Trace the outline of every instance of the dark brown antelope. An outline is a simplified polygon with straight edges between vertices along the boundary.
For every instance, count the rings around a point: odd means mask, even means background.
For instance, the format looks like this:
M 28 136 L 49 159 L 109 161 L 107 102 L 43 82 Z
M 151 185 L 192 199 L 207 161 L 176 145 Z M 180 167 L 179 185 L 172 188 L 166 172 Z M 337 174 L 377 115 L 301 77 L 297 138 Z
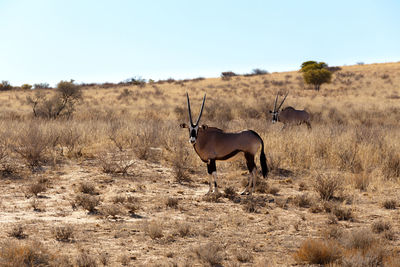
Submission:
M 250 173 L 248 183 L 242 194 L 252 194 L 255 188 L 257 172 L 256 165 L 254 159 L 257 152 L 261 146 L 260 162 L 263 178 L 268 174 L 268 169 L 264 152 L 264 144 L 262 138 L 255 132 L 251 130 L 246 130 L 236 133 L 227 133 L 220 129 L 213 127 L 209 127 L 206 125 L 199 126 L 200 121 L 204 107 L 206 96 L 204 96 L 200 112 L 197 121 L 193 124 L 189 97 L 187 93 L 187 101 L 189 117 L 189 125 L 183 123 L 179 126 L 189 129 L 189 142 L 193 145 L 194 149 L 202 161 L 206 163 L 209 176 L 209 190 L 207 194 L 214 193 L 218 194 L 216 167 L 216 160 L 226 160 L 230 159 L 240 152 L 243 152 L 245 157 L 247 166 Z M 214 192 L 212 186 L 214 183 Z M 211 181 L 213 177 L 215 181 Z
M 283 123 L 284 125 L 282 129 L 283 129 L 288 125 L 299 125 L 303 123 L 307 125 L 308 129 L 311 129 L 310 118 L 309 114 L 307 111 L 303 110 L 297 110 L 290 106 L 285 108 L 280 111 L 279 110 L 284 102 L 288 94 L 289 93 L 287 93 L 278 108 L 276 108 L 277 105 L 278 95 L 277 93 L 274 104 L 274 109 L 273 111 L 269 111 L 272 115 L 272 122 L 275 123 L 278 121 Z

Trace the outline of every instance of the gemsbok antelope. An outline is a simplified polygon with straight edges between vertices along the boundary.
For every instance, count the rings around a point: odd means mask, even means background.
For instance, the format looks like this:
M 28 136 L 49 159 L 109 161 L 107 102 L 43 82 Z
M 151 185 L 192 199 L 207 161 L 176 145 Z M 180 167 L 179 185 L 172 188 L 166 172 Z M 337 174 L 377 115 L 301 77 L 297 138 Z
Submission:
M 277 105 L 278 95 L 277 93 L 274 104 L 274 109 L 273 111 L 269 111 L 272 115 L 272 122 L 275 123 L 278 121 L 283 123 L 284 125 L 282 129 L 283 129 L 288 125 L 299 125 L 303 123 L 307 125 L 308 129 L 311 129 L 310 118 L 310 116 L 308 112 L 304 110 L 297 110 L 290 106 L 285 108 L 280 111 L 279 110 L 284 102 L 288 94 L 289 93 L 287 93 L 278 108 L 276 108 Z
M 198 126 L 203 112 L 206 95 L 204 95 L 200 112 L 197 121 L 193 124 L 190 105 L 189 95 L 187 93 L 187 102 L 189 117 L 189 126 L 185 123 L 180 124 L 181 128 L 189 128 L 189 142 L 192 144 L 195 151 L 203 162 L 207 163 L 207 168 L 209 176 L 209 190 L 207 195 L 213 193 L 218 194 L 216 163 L 217 160 L 226 160 L 230 159 L 242 151 L 246 160 L 247 167 L 250 173 L 247 185 L 245 189 L 241 194 L 246 194 L 251 195 L 255 189 L 257 170 L 254 159 L 257 152 L 261 146 L 260 163 L 263 177 L 265 178 L 268 173 L 268 169 L 264 149 L 264 144 L 262 138 L 255 132 L 251 130 L 246 130 L 236 133 L 227 133 L 220 129 L 213 127 L 209 127 L 206 125 Z M 214 190 L 213 192 L 212 185 L 214 185 Z

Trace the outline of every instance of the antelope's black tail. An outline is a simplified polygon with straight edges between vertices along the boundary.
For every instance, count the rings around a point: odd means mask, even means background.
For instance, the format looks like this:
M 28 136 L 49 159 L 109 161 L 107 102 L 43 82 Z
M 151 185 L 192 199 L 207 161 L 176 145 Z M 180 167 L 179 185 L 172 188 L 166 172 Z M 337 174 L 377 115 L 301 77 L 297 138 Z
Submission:
M 264 143 L 261 137 L 254 131 L 251 131 L 260 139 L 262 147 L 261 146 L 260 159 L 260 163 L 263 177 L 265 178 L 268 174 L 269 170 L 267 165 L 266 156 L 264 152 Z

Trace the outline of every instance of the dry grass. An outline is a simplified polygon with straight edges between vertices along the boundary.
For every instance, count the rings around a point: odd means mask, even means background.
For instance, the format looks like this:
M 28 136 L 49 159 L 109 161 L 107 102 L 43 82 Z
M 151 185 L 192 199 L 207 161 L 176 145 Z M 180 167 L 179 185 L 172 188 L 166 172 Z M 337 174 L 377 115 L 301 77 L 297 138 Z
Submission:
M 54 237 L 57 241 L 68 242 L 72 241 L 74 237 L 74 227 L 70 225 L 64 225 L 62 226 L 57 226 L 53 228 L 52 232 Z
M 319 241 L 321 240 L 308 239 L 302 243 L 298 251 L 294 255 L 295 260 L 300 263 L 319 264 L 326 264 L 333 263 L 341 257 L 341 250 L 337 243 L 333 242 L 334 241 L 329 242 Z
M 57 258 L 57 263 L 51 259 L 52 266 L 80 266 L 102 264 L 100 252 L 108 266 L 133 265 L 138 266 L 207 264 L 220 264 L 225 266 L 252 265 L 267 262 L 273 266 L 289 266 L 297 263 L 288 251 L 296 251 L 304 239 L 318 240 L 327 227 L 337 227 L 328 236 L 344 250 L 337 264 L 353 266 L 379 263 L 389 265 L 397 260 L 396 251 L 399 246 L 398 193 L 400 189 L 399 167 L 400 111 L 399 105 L 400 63 L 345 66 L 335 72 L 331 84 L 324 84 L 319 92 L 307 89 L 298 72 L 232 77 L 227 81 L 220 78 L 154 82 L 140 85 L 134 83 L 82 86 L 83 100 L 75 105 L 75 112 L 70 119 L 34 119 L 26 98 L 36 93 L 28 90 L 0 92 L 0 198 L 2 239 L 15 239 L 19 246 L 30 240 L 42 240 L 47 251 L 42 253 Z M 186 92 L 190 93 L 193 116 L 197 116 L 203 95 L 208 93 L 201 123 L 222 128 L 227 131 L 254 130 L 263 138 L 270 172 L 266 180 L 260 179 L 252 199 L 237 195 L 248 173 L 243 157 L 234 162 L 217 162 L 218 186 L 225 189 L 223 194 L 202 198 L 208 189 L 206 164 L 201 161 L 188 141 L 188 132 L 179 128 L 179 124 L 187 121 Z M 276 93 L 283 94 L 290 91 L 284 105 L 307 110 L 312 116 L 312 131 L 302 126 L 282 129 L 282 123 L 272 124 L 270 114 Z M 345 237 L 357 228 L 372 229 L 376 250 L 354 246 Z M 75 228 L 73 243 L 57 242 L 51 230 L 55 225 L 70 225 Z M 19 232 L 14 225 L 23 225 L 23 234 L 30 234 L 28 239 L 18 241 Z M 40 88 L 49 100 L 54 91 Z M 201 247 L 217 240 L 218 247 Z M 391 229 L 377 221 L 377 217 L 384 222 L 390 222 Z M 179 201 L 178 205 L 168 203 L 169 198 Z M 328 240 L 321 240 L 324 245 L 330 244 Z M 258 154 L 255 160 L 259 171 Z M 46 182 L 36 181 L 41 176 Z M 27 199 L 31 194 L 38 197 Z M 199 253 L 192 251 L 197 246 Z

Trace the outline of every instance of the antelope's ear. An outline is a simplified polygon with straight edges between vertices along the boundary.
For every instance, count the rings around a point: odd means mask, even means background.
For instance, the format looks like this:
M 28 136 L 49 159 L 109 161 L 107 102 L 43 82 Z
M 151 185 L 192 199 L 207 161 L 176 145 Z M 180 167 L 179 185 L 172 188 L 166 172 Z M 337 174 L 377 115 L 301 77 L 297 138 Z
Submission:
M 188 125 L 185 123 L 181 123 L 180 126 L 182 128 L 188 128 Z
M 206 130 L 208 127 L 208 125 L 203 125 L 201 126 L 203 130 Z

